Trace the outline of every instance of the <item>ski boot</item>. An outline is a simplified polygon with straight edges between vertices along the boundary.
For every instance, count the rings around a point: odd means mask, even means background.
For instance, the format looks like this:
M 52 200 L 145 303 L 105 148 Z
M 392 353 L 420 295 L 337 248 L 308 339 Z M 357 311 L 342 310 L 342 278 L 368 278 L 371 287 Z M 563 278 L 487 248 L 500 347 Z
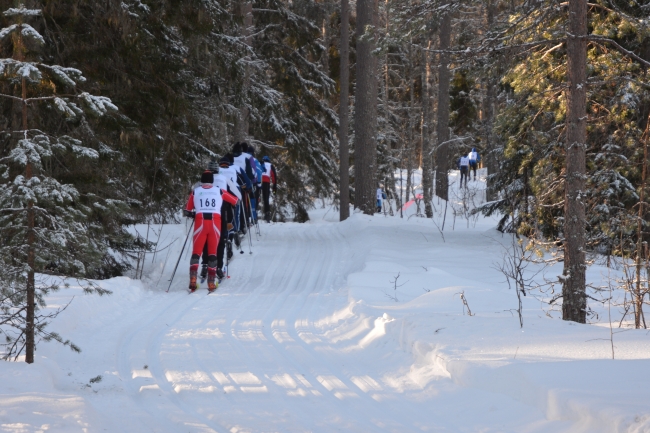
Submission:
M 217 277 L 217 272 L 216 268 L 208 268 L 208 290 L 209 292 L 213 292 L 217 289 L 218 285 L 218 282 L 216 281 Z
M 225 277 L 225 276 L 222 269 L 217 269 L 216 272 L 216 276 L 219 282 L 221 282 Z
M 189 290 L 192 294 L 198 287 L 197 283 L 198 271 L 198 264 L 194 265 L 190 265 L 190 279 Z
M 203 263 L 201 273 L 200 272 L 200 277 L 201 283 L 205 282 L 205 281 L 207 277 L 208 269 L 208 265 Z

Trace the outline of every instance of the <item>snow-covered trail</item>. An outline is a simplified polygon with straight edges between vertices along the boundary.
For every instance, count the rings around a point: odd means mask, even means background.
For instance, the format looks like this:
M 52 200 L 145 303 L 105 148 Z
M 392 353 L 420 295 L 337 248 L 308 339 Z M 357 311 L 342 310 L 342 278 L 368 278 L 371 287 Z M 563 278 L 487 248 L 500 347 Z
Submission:
M 131 332 L 119 346 L 119 373 L 122 378 L 132 378 L 125 386 L 138 409 L 150 416 L 152 425 L 156 424 L 166 431 L 180 431 L 179 427 L 191 425 L 197 430 L 214 431 L 323 431 L 337 428 L 347 431 L 410 431 L 419 416 L 410 404 L 382 403 L 388 396 L 372 396 L 372 392 L 382 389 L 371 360 L 351 353 L 347 356 L 328 347 L 315 323 L 333 312 L 344 310 L 348 300 L 337 291 L 346 285 L 346 276 L 362 265 L 363 252 L 358 245 L 351 246 L 340 233 L 325 226 L 294 226 L 288 230 L 265 230 L 263 248 L 259 242 L 254 245 L 254 256 L 242 255 L 234 260 L 230 270 L 235 274 L 222 285 L 217 293 L 207 296 L 204 291 L 189 295 L 184 291 L 172 291 L 156 313 L 142 315 L 142 322 L 130 324 Z M 161 404 L 165 407 L 165 420 L 160 420 Z M 364 336 L 354 331 L 346 338 Z
M 39 344 L 35 364 L 0 363 L 0 432 L 400 432 L 520 432 L 539 433 L 650 432 L 650 381 L 645 373 L 650 366 L 650 337 L 646 330 L 631 330 L 615 335 L 617 361 L 612 361 L 608 326 L 580 325 L 546 317 L 537 299 L 528 296 L 524 301 L 524 329 L 512 312 L 517 300 L 495 267 L 508 240 L 494 230 L 494 219 L 452 219 L 450 210 L 443 238 L 431 219 L 354 215 L 344 223 L 336 222 L 335 210 L 314 209 L 311 223 L 263 224 L 260 240 L 253 238 L 252 254 L 248 254 L 248 239 L 230 265 L 231 278 L 223 282 L 216 293 L 208 295 L 206 289 L 187 294 L 189 256 L 184 254 L 170 293 L 164 293 L 188 228 L 187 224 L 163 226 L 159 246 L 172 245 L 154 257 L 148 254 L 143 282 L 124 277 L 101 282 L 114 293 L 108 297 L 80 296 L 79 288 L 71 287 L 52 296 L 49 305 L 63 305 L 77 295 L 70 306 L 50 327 L 83 348 L 81 355 L 54 343 Z M 464 292 L 474 315 L 466 315 L 458 293 Z M 595 267 L 589 271 L 593 281 L 606 269 Z M 607 317 L 601 305 L 600 317 Z
M 526 406 L 505 396 L 465 388 L 454 383 L 435 363 L 414 368 L 413 358 L 407 342 L 387 336 L 386 324 L 396 321 L 388 316 L 366 311 L 349 295 L 348 278 L 368 266 L 369 258 L 388 258 L 406 238 L 412 251 L 399 251 L 407 261 L 431 261 L 420 256 L 434 230 L 355 224 L 338 226 L 334 224 L 292 224 L 265 226 L 261 241 L 253 243 L 253 254 L 237 255 L 230 268 L 232 277 L 221 285 L 216 294 L 207 295 L 205 289 L 190 295 L 184 289 L 187 282 L 186 266 L 179 268 L 177 281 L 167 295 L 160 288 L 125 314 L 129 320 L 113 325 L 117 334 L 116 373 L 124 392 L 119 397 L 120 402 L 111 407 L 112 398 L 106 394 L 89 399 L 102 420 L 95 423 L 104 426 L 111 422 L 115 431 L 208 432 L 318 432 L 341 431 L 359 432 L 460 431 L 518 431 L 524 425 L 531 431 L 542 431 L 538 427 L 559 427 L 557 422 L 546 421 L 538 408 Z M 467 233 L 459 238 L 460 250 L 448 253 L 448 259 L 462 262 Z M 496 407 L 515 409 L 516 415 L 505 425 Z M 466 412 L 473 413 L 471 421 L 464 418 Z

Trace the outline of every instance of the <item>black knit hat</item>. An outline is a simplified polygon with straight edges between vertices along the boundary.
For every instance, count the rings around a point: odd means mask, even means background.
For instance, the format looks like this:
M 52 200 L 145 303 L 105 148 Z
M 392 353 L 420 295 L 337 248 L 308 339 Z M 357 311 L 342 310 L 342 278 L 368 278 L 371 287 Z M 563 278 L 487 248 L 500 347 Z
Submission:
M 201 179 L 201 183 L 204 184 L 212 184 L 214 181 L 214 177 L 212 172 L 208 170 L 207 170 L 202 174 Z
M 222 167 L 229 167 L 231 164 L 230 159 L 226 156 L 225 156 L 220 159 L 219 164 Z
M 242 152 L 242 145 L 240 142 L 236 142 L 233 146 L 232 150 L 233 154 L 241 154 Z

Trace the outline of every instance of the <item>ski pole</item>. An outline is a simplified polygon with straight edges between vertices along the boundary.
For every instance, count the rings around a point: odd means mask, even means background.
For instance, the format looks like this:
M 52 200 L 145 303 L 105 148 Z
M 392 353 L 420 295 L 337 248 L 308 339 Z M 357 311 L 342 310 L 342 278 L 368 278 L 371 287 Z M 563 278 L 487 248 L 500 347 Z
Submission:
M 175 267 L 171 277 L 169 281 L 171 281 L 170 282 L 169 286 L 165 293 L 168 293 L 171 286 L 181 259 L 183 254 L 183 252 L 189 238 L 190 233 L 192 233 L 192 230 L 194 225 L 194 221 L 192 221 L 192 223 L 188 232 L 184 243 Z
M 253 209 L 252 204 L 250 197 L 251 196 L 247 196 L 248 201 L 251 214 L 251 219 L 253 222 L 256 228 L 256 240 L 259 241 L 259 238 L 257 237 L 259 234 L 259 229 L 258 218 L 254 217 Z
M 249 254 L 252 254 L 252 237 L 250 227 L 249 228 L 248 232 L 249 236 Z
M 244 211 L 244 204 L 243 199 L 240 207 L 239 205 L 239 215 L 237 215 L 238 220 L 239 218 L 239 222 L 240 228 L 239 226 L 239 231 L 241 231 L 241 218 L 243 214 L 244 216 L 244 224 L 246 224 L 246 214 Z M 238 231 L 235 235 L 239 241 L 239 254 L 244 254 L 244 247 L 241 243 L 241 239 L 239 237 L 239 233 Z
M 249 236 L 249 254 L 252 254 L 252 242 L 251 227 L 247 227 Z M 250 196 L 247 196 L 248 201 L 249 205 L 250 215 L 252 221 L 253 218 L 252 208 L 251 205 Z
M 229 263 L 230 251 L 232 251 L 232 244 L 229 238 L 227 238 L 226 243 L 226 278 L 229 278 Z
M 271 221 L 274 221 L 274 219 L 276 212 L 277 208 L 276 197 L 276 192 L 273 192 L 273 196 L 272 194 L 273 200 L 273 206 L 274 210 L 271 219 Z

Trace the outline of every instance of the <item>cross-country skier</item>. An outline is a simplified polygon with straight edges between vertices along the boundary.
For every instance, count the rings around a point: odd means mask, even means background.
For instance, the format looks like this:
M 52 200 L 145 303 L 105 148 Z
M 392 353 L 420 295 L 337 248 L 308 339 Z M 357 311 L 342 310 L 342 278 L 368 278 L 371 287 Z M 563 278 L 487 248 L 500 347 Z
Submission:
M 469 159 L 468 157 L 463 155 L 459 158 L 458 163 L 458 167 L 460 171 L 461 176 L 460 185 L 462 188 L 463 184 L 463 178 L 465 181 L 465 187 L 467 187 L 467 184 L 469 172 Z
M 189 288 L 191 292 L 197 290 L 197 281 L 200 256 L 207 241 L 208 247 L 208 291 L 214 291 L 217 287 L 217 251 L 221 230 L 221 208 L 223 199 L 233 205 L 237 204 L 237 198 L 225 190 L 221 190 L 213 185 L 214 179 L 213 172 L 205 171 L 201 177 L 201 186 L 194 189 L 189 198 L 184 211 L 185 215 L 194 219 L 193 249 L 190 264 L 190 281 Z
M 264 168 L 264 173 L 262 176 L 262 190 L 264 206 L 264 218 L 267 223 L 269 223 L 271 219 L 270 205 L 269 200 L 270 196 L 271 182 L 273 186 L 273 193 L 275 194 L 277 190 L 277 176 L 276 171 L 274 166 L 271 162 L 269 156 L 263 156 Z
M 382 211 L 383 205 L 383 201 L 387 198 L 385 193 L 383 191 L 380 186 L 378 186 L 377 193 L 377 213 L 381 213 Z
M 232 204 L 224 200 L 221 209 L 221 234 L 217 249 L 217 278 L 221 281 L 224 277 L 223 271 L 224 261 L 224 254 L 229 232 L 228 228 L 229 222 L 232 226 L 234 211 Z M 214 177 L 213 185 L 219 189 L 230 193 L 240 199 L 241 195 L 238 187 L 231 173 L 227 169 L 222 173 L 218 162 L 213 159 L 208 165 L 208 170 L 212 172 Z M 207 276 L 207 263 L 208 259 L 207 242 L 204 247 L 203 256 L 204 269 L 202 269 L 201 274 L 202 281 Z M 232 257 L 232 251 L 228 250 L 229 258 Z
M 474 180 L 476 180 L 476 173 L 478 165 L 480 161 L 480 156 L 476 150 L 476 148 L 472 148 L 468 155 L 469 163 L 469 170 L 473 172 L 474 176 Z
M 242 158 L 236 159 L 241 156 L 241 143 L 237 142 L 233 147 L 234 151 L 226 155 L 230 158 L 231 164 L 237 173 L 238 178 L 242 183 L 241 184 L 242 199 L 236 210 L 237 223 L 236 227 L 237 233 L 246 234 L 246 215 L 244 205 L 247 202 L 246 193 L 252 191 L 253 183 L 252 185 L 251 177 L 247 174 L 247 170 L 245 168 L 246 164 L 242 162 Z M 240 161 L 241 165 L 236 164 L 236 161 Z
M 233 161 L 233 165 L 238 166 L 249 180 L 247 183 L 247 190 L 243 191 L 243 199 L 242 208 L 243 212 L 240 212 L 240 231 L 242 234 L 246 234 L 246 229 L 248 228 L 247 221 L 250 222 L 252 218 L 251 210 L 249 204 L 249 198 L 254 197 L 254 186 L 256 182 L 256 171 L 253 170 L 252 162 L 250 161 L 251 155 L 245 151 L 248 147 L 246 143 L 238 142 L 234 144 L 232 153 L 234 158 Z
M 258 219 L 258 211 L 261 206 L 260 201 L 262 189 L 262 179 L 264 171 L 263 167 L 259 160 L 255 156 L 255 150 L 253 146 L 249 144 L 248 148 L 248 152 L 251 156 L 251 162 L 255 169 L 257 182 L 255 186 L 254 199 L 251 203 L 253 208 L 253 212 L 255 221 L 259 220 Z
M 232 155 L 228 154 L 219 160 L 220 173 L 228 177 L 238 185 L 232 192 L 240 200 L 233 211 L 232 221 L 234 232 L 230 234 L 238 248 L 240 244 L 239 232 L 240 228 L 240 217 L 241 205 L 243 198 L 243 191 L 247 188 L 247 184 L 251 185 L 248 178 L 239 167 L 232 165 Z M 229 250 L 229 257 L 231 257 L 231 253 Z

